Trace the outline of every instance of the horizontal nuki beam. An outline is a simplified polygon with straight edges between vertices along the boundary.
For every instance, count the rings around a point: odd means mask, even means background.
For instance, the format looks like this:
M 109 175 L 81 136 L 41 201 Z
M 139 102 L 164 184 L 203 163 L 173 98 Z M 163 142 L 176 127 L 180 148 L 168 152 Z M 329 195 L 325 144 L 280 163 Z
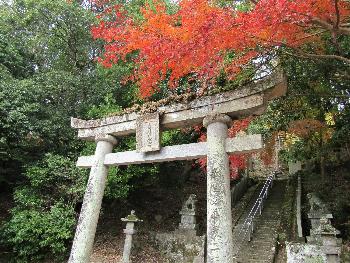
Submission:
M 156 111 L 162 114 L 160 121 L 161 130 L 185 127 L 193 125 L 201 124 L 205 117 L 212 112 L 226 114 L 233 118 L 256 114 L 260 114 L 265 110 L 267 101 L 285 94 L 287 85 L 286 80 L 282 72 L 277 71 L 267 77 L 238 89 L 214 95 L 201 97 L 189 102 L 184 102 L 158 107 Z M 136 120 L 142 113 L 134 112 L 116 116 L 93 120 L 84 120 L 73 118 L 71 120 L 71 127 L 78 129 L 78 138 L 89 140 L 93 140 L 100 134 L 109 134 L 117 137 L 136 133 Z
M 160 151 L 144 153 L 140 153 L 135 151 L 130 151 L 107 154 L 103 163 L 107 166 L 115 166 L 135 164 L 150 163 L 183 160 L 188 160 L 201 158 L 207 156 L 207 142 L 198 142 L 200 143 L 195 143 L 163 147 Z M 259 150 L 263 148 L 263 142 L 262 137 L 259 133 L 258 135 L 249 135 L 233 138 L 227 138 L 225 144 L 225 149 L 228 154 L 239 153 L 247 153 Z M 77 165 L 79 167 L 83 167 L 88 168 L 94 165 L 95 160 L 94 156 L 83 156 L 78 158 Z

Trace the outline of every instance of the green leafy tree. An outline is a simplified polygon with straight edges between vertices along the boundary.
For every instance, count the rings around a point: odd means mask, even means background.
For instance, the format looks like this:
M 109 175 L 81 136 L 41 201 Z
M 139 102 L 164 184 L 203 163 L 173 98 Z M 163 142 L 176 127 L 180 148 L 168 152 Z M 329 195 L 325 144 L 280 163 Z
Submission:
M 28 168 L 25 174 L 28 183 L 24 185 L 17 187 L 14 193 L 14 198 L 16 205 L 11 212 L 12 217 L 2 228 L 2 232 L 1 236 L 7 246 L 11 248 L 16 252 L 15 256 L 16 262 L 29 262 L 33 260 L 38 260 L 46 256 L 61 258 L 67 251 L 68 245 L 73 236 L 73 232 L 76 222 L 76 206 L 82 199 L 87 178 L 87 171 L 75 168 L 75 163 L 68 158 L 57 155 L 47 154 L 43 160 Z
M 19 178 L 24 166 L 39 159 L 47 152 L 76 156 L 84 144 L 76 140 L 75 132 L 70 126 L 70 116 L 87 117 L 89 111 L 100 105 L 109 95 L 109 99 L 120 98 L 114 106 L 114 110 L 128 106 L 134 98 L 132 89 L 124 89 L 119 81 L 132 67 L 126 63 L 117 64 L 112 69 L 105 69 L 96 64 L 95 60 L 102 47 L 100 43 L 93 40 L 90 34 L 90 26 L 95 20 L 94 14 L 83 2 L 55 1 L 42 0 L 38 1 L 28 0 L 17 0 L 6 3 L 2 2 L 0 6 L 0 112 L 1 116 L 0 125 L 0 163 L 1 175 L 4 181 L 15 183 Z
M 288 78 L 288 93 L 286 97 L 276 100 L 269 105 L 265 113 L 254 120 L 250 127 L 251 132 L 263 133 L 266 138 L 271 138 L 277 131 L 288 131 L 292 123 L 296 121 L 311 120 L 324 124 L 326 130 L 332 129 L 331 138 L 324 139 L 326 134 L 309 130 L 311 136 L 305 136 L 296 140 L 288 150 L 283 152 L 283 156 L 286 161 L 291 160 L 304 160 L 313 159 L 320 163 L 322 173 L 325 173 L 325 167 L 329 158 L 323 158 L 326 156 L 330 156 L 330 152 L 337 148 L 345 146 L 350 141 L 347 137 L 347 121 L 349 118 L 349 108 L 350 80 L 347 73 L 347 66 L 337 61 L 327 60 L 315 60 L 295 57 L 280 53 L 279 55 L 281 64 Z M 332 116 L 334 123 L 327 123 L 327 116 Z M 347 38 L 343 38 L 344 43 L 348 42 Z M 345 47 L 346 52 L 350 52 Z
M 136 98 L 132 88 L 125 89 L 119 82 L 132 67 L 129 63 L 120 63 L 109 69 L 101 68 L 95 60 L 102 47 L 100 43 L 93 40 L 90 34 L 90 25 L 95 21 L 95 13 L 82 1 L 15 0 L 0 3 L 0 192 L 14 190 L 15 207 L 11 211 L 7 223 L 0 222 L 2 230 L 1 240 L 16 262 L 38 262 L 40 258 L 51 256 L 57 258 L 64 257 L 70 245 L 87 180 L 88 171 L 78 170 L 75 166 L 76 160 L 83 150 L 90 147 L 76 138 L 76 133 L 70 126 L 70 116 L 85 118 L 101 116 L 128 106 Z M 106 190 L 106 197 L 110 199 L 126 198 L 134 186 L 133 176 L 143 176 L 150 171 L 154 173 L 158 170 L 150 166 L 146 169 L 136 168 L 111 169 Z

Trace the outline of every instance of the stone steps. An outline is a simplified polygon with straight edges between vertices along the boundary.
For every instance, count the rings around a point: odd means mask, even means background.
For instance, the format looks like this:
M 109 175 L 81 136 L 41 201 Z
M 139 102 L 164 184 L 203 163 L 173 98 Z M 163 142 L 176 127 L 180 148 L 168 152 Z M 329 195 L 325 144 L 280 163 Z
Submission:
M 264 208 L 261 215 L 257 215 L 254 221 L 254 226 L 255 228 L 250 242 L 246 240 L 241 241 L 243 235 L 240 231 L 240 227 L 244 222 L 250 210 L 260 193 L 261 185 L 257 189 L 251 199 L 250 203 L 247 205 L 246 210 L 237 222 L 233 230 L 234 244 L 241 243 L 238 247 L 236 245 L 234 250 L 238 251 L 235 257 L 235 263 L 272 263 L 274 258 L 276 246 L 277 232 L 280 222 L 281 208 L 283 203 L 286 180 L 279 180 L 274 182 L 274 186 L 270 190 L 268 198 L 264 202 Z
M 233 225 L 236 225 L 242 217 L 246 217 L 247 209 L 247 207 L 250 203 L 252 199 L 256 198 L 256 193 L 260 187 L 260 184 L 255 184 L 257 185 L 251 186 L 252 187 L 248 188 L 247 193 L 243 196 L 239 202 L 235 204 L 235 205 L 232 209 L 232 215 Z
M 250 195 L 247 197 L 245 196 L 241 199 L 245 199 L 245 202 L 244 207 L 239 208 L 241 209 L 239 218 L 240 219 L 235 222 L 234 220 L 234 225 L 241 224 L 242 224 L 244 220 L 248 215 L 254 202 L 255 202 L 258 197 L 260 193 L 260 191 L 264 183 L 265 182 L 261 182 L 254 186 L 248 194 Z M 237 212 L 233 210 L 233 218 L 238 216 L 234 214 Z

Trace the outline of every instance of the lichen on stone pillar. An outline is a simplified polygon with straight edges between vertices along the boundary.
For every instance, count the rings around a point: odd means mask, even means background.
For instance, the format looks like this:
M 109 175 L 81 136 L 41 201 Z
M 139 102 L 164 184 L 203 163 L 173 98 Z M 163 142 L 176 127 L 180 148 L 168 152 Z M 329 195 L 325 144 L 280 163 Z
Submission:
M 232 122 L 232 119 L 227 115 L 219 113 L 213 113 L 207 116 L 203 119 L 203 126 L 206 128 L 208 128 L 209 125 L 213 123 L 222 123 L 227 125 L 227 127 L 231 126 Z
M 228 127 L 231 123 L 231 119 L 229 116 L 217 113 L 208 116 L 203 120 L 203 124 L 207 129 L 207 145 L 208 149 L 207 162 L 207 263 L 233 263 L 232 221 L 230 189 L 229 168 L 229 160 L 225 148 L 225 141 L 228 135 Z
M 117 141 L 114 137 L 110 135 L 101 134 L 96 136 L 95 140 L 97 144 L 94 157 L 96 158 L 91 169 L 87 186 L 85 193 L 81 210 L 75 235 L 69 260 L 68 263 L 88 263 L 92 250 L 98 220 L 108 172 L 108 167 L 104 165 L 104 161 L 106 154 L 111 153 Z

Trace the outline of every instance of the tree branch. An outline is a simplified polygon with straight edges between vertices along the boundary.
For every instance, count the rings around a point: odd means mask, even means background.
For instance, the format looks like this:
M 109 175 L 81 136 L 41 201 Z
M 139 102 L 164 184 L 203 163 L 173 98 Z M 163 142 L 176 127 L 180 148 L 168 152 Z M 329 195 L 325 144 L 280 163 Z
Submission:
M 340 16 L 339 7 L 338 3 L 339 5 L 339 0 L 335 0 L 335 4 L 336 18 L 336 22 L 334 26 L 335 30 L 338 30 L 340 21 Z
M 318 54 L 303 53 L 302 56 L 306 57 L 306 58 L 323 59 L 334 59 L 345 62 L 346 63 L 350 65 L 350 59 L 337 55 Z
M 324 28 L 332 32 L 335 30 L 334 26 L 332 24 L 318 18 L 315 17 L 311 19 L 311 22 Z M 337 32 L 339 32 L 340 34 L 349 35 L 350 37 L 350 28 L 341 26 L 338 25 Z
M 282 51 L 285 53 L 289 55 L 298 57 L 302 58 L 319 59 L 333 59 L 338 60 L 350 65 L 350 59 L 342 56 L 337 55 L 319 54 L 314 54 L 306 53 L 303 51 L 297 48 L 289 47 L 296 51 L 296 54 L 285 51 Z

